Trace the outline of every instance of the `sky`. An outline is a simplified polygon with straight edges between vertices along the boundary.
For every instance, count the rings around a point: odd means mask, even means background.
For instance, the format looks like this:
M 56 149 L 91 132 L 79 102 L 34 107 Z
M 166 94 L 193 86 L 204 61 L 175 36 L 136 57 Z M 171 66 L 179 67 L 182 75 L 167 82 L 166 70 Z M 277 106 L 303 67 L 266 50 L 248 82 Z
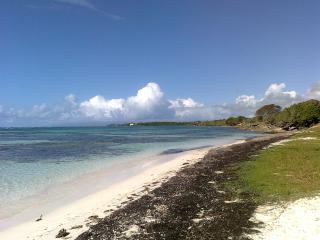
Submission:
M 38 126 L 102 124 L 112 122 L 163 120 L 195 120 L 216 119 L 238 114 L 249 116 L 262 104 L 275 103 L 283 107 L 310 98 L 320 98 L 320 1 L 274 0 L 227 0 L 223 1 L 201 0 L 14 0 L 1 0 L 0 5 L 0 126 Z

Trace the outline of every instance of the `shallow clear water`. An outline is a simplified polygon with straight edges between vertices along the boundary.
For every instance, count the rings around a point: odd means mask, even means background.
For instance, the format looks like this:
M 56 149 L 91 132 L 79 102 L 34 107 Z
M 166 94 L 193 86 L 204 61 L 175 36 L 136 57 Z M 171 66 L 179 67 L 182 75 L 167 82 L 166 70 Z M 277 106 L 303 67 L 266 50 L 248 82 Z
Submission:
M 120 163 L 130 167 L 130 163 L 142 158 L 152 160 L 158 155 L 169 154 L 184 151 L 189 149 L 211 145 L 219 145 L 232 142 L 236 140 L 256 136 L 256 133 L 231 128 L 217 127 L 167 126 L 161 127 L 136 127 L 90 127 L 56 128 L 22 128 L 0 129 L 0 219 L 2 214 L 17 202 L 45 190 L 50 186 L 71 181 L 82 175 L 102 169 L 110 168 Z

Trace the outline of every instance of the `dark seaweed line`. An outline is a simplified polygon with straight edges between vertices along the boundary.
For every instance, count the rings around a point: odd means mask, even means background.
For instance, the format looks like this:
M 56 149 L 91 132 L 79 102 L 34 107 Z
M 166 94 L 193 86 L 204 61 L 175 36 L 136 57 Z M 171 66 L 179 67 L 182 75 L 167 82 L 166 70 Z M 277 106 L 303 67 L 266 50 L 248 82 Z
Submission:
M 281 135 L 271 135 L 249 140 L 244 143 L 212 150 L 200 161 L 194 165 L 186 166 L 173 177 L 159 187 L 138 199 L 117 210 L 76 238 L 77 240 L 138 239 L 166 239 L 170 240 L 187 239 L 245 239 L 244 234 L 250 233 L 255 225 L 249 220 L 256 207 L 256 205 L 249 194 L 240 194 L 240 201 L 235 201 L 235 193 L 225 187 L 225 182 L 236 178 L 235 171 L 232 167 L 235 163 L 246 159 L 259 150 L 273 142 L 286 138 L 289 135 L 283 134 Z M 128 234 L 127 230 L 134 225 L 138 226 L 133 234 Z

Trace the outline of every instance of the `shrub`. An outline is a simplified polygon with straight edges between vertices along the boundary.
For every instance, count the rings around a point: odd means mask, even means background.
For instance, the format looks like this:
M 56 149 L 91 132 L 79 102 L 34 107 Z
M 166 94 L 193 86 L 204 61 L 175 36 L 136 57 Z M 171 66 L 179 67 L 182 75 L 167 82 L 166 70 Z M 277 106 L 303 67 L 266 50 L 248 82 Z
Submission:
M 312 125 L 316 124 L 320 122 L 320 102 L 316 100 L 309 100 L 307 101 L 292 105 L 276 115 L 275 117 L 275 121 L 276 125 L 282 127 L 282 128 L 287 129 L 291 127 L 299 128 L 308 127 Z
M 231 117 L 227 119 L 226 120 L 226 125 L 231 126 L 235 126 L 245 121 L 246 119 L 247 118 L 243 116 L 239 116 L 237 117 Z
M 257 110 L 255 114 L 257 118 L 258 117 L 262 117 L 263 118 L 269 115 L 271 115 L 279 113 L 281 111 L 281 107 L 278 105 L 272 104 L 268 104 L 270 105 L 265 105 Z

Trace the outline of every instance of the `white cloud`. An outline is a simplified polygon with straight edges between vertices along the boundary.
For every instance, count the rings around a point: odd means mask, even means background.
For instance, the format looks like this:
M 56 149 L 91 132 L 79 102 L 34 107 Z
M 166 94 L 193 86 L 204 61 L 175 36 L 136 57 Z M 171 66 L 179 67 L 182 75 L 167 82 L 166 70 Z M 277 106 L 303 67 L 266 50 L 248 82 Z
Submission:
M 95 119 L 116 120 L 124 121 L 126 120 L 143 119 L 148 118 L 152 119 L 161 118 L 171 112 L 168 107 L 169 103 L 164 97 L 159 85 L 151 82 L 139 90 L 135 96 L 128 97 L 127 99 L 112 99 L 108 100 L 103 97 L 98 95 L 89 99 L 90 100 L 85 101 L 80 104 L 80 110 L 85 116 L 90 117 Z
M 8 115 L 20 118 L 41 118 L 50 117 L 48 116 L 52 113 L 52 109 L 45 103 L 43 103 L 41 104 L 33 105 L 31 109 L 21 109 L 15 110 L 14 108 L 10 108 L 7 112 Z
M 275 84 L 271 84 L 268 88 L 265 93 L 266 96 L 281 94 L 283 91 L 283 89 L 287 86 L 283 83 L 279 83 L 281 84 L 273 83 Z
M 115 99 L 107 100 L 102 96 L 98 95 L 96 96 L 91 98 L 87 101 L 82 102 L 80 105 L 80 110 L 84 115 L 88 117 L 92 117 L 96 119 L 107 118 L 111 118 L 117 114 L 119 112 L 123 111 L 125 99 Z
M 257 103 L 257 101 L 254 95 L 249 95 L 251 96 L 246 95 L 242 95 L 238 97 L 237 97 L 235 102 L 236 102 L 237 105 L 243 105 L 247 107 L 255 107 Z
M 146 118 L 155 119 L 159 118 L 162 119 L 174 116 L 173 113 L 169 108 L 169 101 L 164 98 L 164 94 L 160 88 L 158 84 L 151 82 L 137 92 L 137 95 L 128 98 L 125 105 L 125 113 L 127 119 L 144 119 Z
M 169 100 L 170 103 L 169 108 L 173 110 L 174 110 L 174 114 L 176 118 L 181 119 L 179 120 L 201 119 L 206 116 L 208 117 L 210 116 L 214 116 L 214 113 L 211 112 L 211 109 L 207 108 L 205 108 L 203 104 L 197 102 L 191 98 L 185 98 L 187 99 L 179 98 L 175 100 Z
M 274 83 L 273 85 L 272 83 L 266 91 L 265 94 L 266 98 L 270 97 L 287 97 L 293 99 L 297 97 L 297 93 L 294 91 L 284 91 L 284 90 L 286 87 L 285 83 L 279 83 L 281 84 Z
M 286 86 L 283 82 L 279 84 L 275 83 L 270 85 L 268 89 L 266 90 L 265 95 L 261 102 L 263 104 L 275 103 L 283 107 L 286 107 L 290 105 L 303 100 L 303 97 L 300 95 L 295 91 L 285 91 Z
M 294 103 L 305 100 L 302 96 L 298 94 L 294 91 L 286 91 L 286 86 L 283 82 L 279 84 L 275 83 L 269 86 L 262 97 L 258 98 L 254 95 L 241 95 L 236 98 L 234 103 L 228 103 L 220 105 L 207 106 L 203 106 L 199 108 L 193 108 L 181 107 L 182 105 L 177 102 L 172 102 L 172 105 L 179 106 L 181 108 L 176 108 L 176 117 L 182 120 L 184 119 L 195 120 L 215 119 L 224 118 L 231 116 L 243 115 L 244 116 L 253 116 L 257 108 L 258 108 L 266 104 L 276 103 L 282 107 L 286 107 Z
M 169 108 L 188 108 L 203 107 L 204 105 L 195 101 L 191 98 L 184 99 L 180 98 L 179 98 L 175 100 L 169 100 L 170 104 Z
M 315 82 L 311 88 L 312 89 L 309 89 L 307 93 L 307 97 L 312 99 L 316 99 L 320 100 L 320 81 L 316 81 L 318 82 Z
M 165 120 L 203 120 L 224 118 L 237 115 L 252 116 L 256 109 L 266 104 L 273 103 L 285 107 L 297 102 L 305 100 L 309 98 L 316 98 L 320 99 L 320 81 L 314 84 L 305 95 L 305 97 L 292 90 L 288 91 L 284 83 L 279 84 L 275 83 L 271 84 L 261 96 L 249 95 L 241 95 L 235 98 L 235 102 L 217 105 L 207 106 L 198 102 L 191 98 L 178 98 L 174 100 L 168 100 L 157 83 L 150 82 L 137 91 L 136 95 L 123 98 L 108 99 L 101 95 L 97 95 L 83 101 L 78 101 L 74 94 L 67 95 L 61 103 L 51 106 L 44 103 L 35 105 L 30 108 L 13 108 L 0 105 L 0 125 L 52 125 L 81 124 L 105 124 L 109 122 L 148 121 Z
M 153 105 L 157 105 L 162 99 L 164 94 L 161 90 L 159 85 L 155 83 L 151 82 L 146 85 L 146 86 L 139 90 L 138 91 L 136 96 L 129 97 L 127 101 L 128 104 L 133 106 L 150 109 Z
M 68 104 L 75 106 L 73 105 L 77 105 L 76 100 L 77 102 L 76 97 L 74 94 L 70 94 L 66 96 L 65 95 L 65 99 L 66 103 L 70 103 Z

